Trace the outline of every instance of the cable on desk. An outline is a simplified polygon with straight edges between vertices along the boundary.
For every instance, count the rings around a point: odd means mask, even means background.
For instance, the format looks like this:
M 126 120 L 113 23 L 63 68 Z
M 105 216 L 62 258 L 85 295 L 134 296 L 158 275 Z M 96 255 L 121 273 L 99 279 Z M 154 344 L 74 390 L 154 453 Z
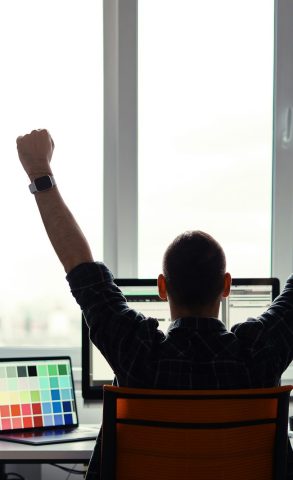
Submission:
M 69 471 L 68 475 L 67 475 L 65 480 L 69 480 L 70 476 L 71 478 L 71 474 Z M 77 464 L 76 464 L 71 468 L 75 469 L 75 468 Z
M 58 468 L 62 470 L 71 474 L 82 475 L 83 475 L 87 472 L 84 470 L 77 470 L 73 468 L 70 468 L 59 465 L 54 463 L 50 463 L 50 465 Z
M 9 472 L 10 473 L 5 473 L 5 480 L 26 480 L 24 479 L 26 478 L 21 475 L 17 473 Z

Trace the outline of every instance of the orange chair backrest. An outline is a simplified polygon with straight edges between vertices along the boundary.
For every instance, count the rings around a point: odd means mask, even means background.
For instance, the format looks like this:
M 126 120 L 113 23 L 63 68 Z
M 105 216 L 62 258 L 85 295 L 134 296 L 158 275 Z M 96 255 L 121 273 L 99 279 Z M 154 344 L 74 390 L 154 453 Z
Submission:
M 286 387 L 267 389 L 245 390 L 183 391 L 131 389 L 106 386 L 105 391 L 105 399 L 109 395 L 114 395 L 115 402 L 116 464 L 115 471 L 117 480 L 145 480 L 149 479 L 172 480 L 210 480 L 215 479 L 228 480 L 272 480 L 276 478 L 275 465 L 275 448 L 277 432 L 279 428 L 280 398 L 288 398 L 292 387 Z M 104 418 L 104 429 L 107 429 L 107 419 Z

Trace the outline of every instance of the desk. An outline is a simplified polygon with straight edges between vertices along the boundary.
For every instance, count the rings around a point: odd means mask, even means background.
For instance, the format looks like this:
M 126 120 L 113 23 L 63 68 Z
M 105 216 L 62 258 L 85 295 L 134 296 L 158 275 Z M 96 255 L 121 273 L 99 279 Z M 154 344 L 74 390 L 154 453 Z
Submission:
M 81 463 L 88 464 L 90 458 L 95 445 L 95 441 L 84 441 L 63 443 L 48 445 L 44 445 L 34 446 L 22 444 L 3 441 L 0 441 L 0 480 L 4 478 L 5 464 L 27 463 L 34 464 L 33 468 L 34 472 L 33 475 L 35 479 L 41 479 L 41 464 L 52 463 Z
M 60 463 L 81 463 L 88 464 L 90 458 L 95 445 L 95 441 L 87 441 L 64 443 L 48 445 L 33 446 L 29 445 L 0 441 L 0 480 L 3 480 L 5 464 L 25 464 L 25 463 L 33 465 L 33 477 L 30 478 L 41 480 L 41 464 Z M 290 438 L 291 444 L 293 448 L 293 438 Z

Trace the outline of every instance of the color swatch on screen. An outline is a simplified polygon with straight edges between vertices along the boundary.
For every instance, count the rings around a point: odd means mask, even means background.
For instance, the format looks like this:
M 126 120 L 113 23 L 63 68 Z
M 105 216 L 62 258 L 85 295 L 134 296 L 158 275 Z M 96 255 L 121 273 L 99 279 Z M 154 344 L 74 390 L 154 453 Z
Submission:
M 16 429 L 20 429 L 62 426 L 71 426 L 77 424 L 77 415 L 72 380 L 71 365 L 69 359 L 52 360 L 42 359 L 37 360 L 26 360 L 0 361 L 0 431 Z

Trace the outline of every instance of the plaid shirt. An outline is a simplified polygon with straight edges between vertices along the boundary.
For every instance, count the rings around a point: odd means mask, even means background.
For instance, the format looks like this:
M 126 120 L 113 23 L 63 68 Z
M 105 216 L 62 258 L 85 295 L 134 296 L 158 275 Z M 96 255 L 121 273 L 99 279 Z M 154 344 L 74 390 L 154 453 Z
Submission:
M 73 294 L 84 313 L 89 329 L 91 339 L 111 365 L 120 386 L 148 388 L 195 389 L 272 387 L 279 384 L 281 375 L 293 358 L 293 274 L 289 279 L 282 293 L 272 304 L 269 309 L 256 319 L 250 318 L 245 322 L 234 326 L 231 332 L 227 331 L 223 323 L 214 318 L 180 318 L 175 320 L 169 328 L 166 335 L 158 329 L 159 324 L 156 319 L 146 318 L 140 313 L 130 309 L 119 288 L 114 284 L 112 274 L 103 263 L 86 263 L 76 267 L 67 276 Z M 86 480 L 98 480 L 99 470 L 101 431 L 89 464 Z M 288 479 L 292 479 L 293 457 L 289 442 L 288 445 Z
M 159 324 L 156 319 L 149 318 L 129 308 L 125 299 L 113 280 L 113 276 L 103 263 L 88 263 L 77 266 L 67 277 L 73 294 L 84 313 L 89 329 L 91 339 L 111 365 L 120 386 L 148 388 L 195 389 L 272 387 L 279 384 L 281 375 L 293 358 L 293 276 L 290 277 L 282 293 L 272 304 L 269 309 L 256 319 L 249 318 L 246 322 L 234 326 L 231 332 L 227 331 L 223 323 L 215 318 L 179 318 L 172 323 L 166 335 L 158 329 Z

